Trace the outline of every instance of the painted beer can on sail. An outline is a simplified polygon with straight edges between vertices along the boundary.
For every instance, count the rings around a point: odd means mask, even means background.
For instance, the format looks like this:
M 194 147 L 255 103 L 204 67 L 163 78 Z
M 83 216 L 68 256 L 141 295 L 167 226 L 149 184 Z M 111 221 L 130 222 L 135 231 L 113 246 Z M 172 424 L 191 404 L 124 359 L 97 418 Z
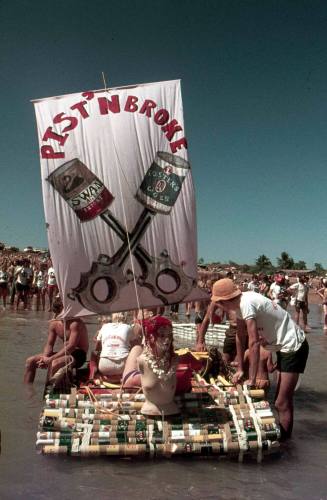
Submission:
M 99 215 L 107 209 L 113 201 L 114 197 L 99 179 L 78 159 L 73 159 L 59 167 L 51 173 L 47 179 L 52 185 L 61 195 L 67 202 L 75 212 L 79 219 L 83 222 L 89 221 Z
M 181 190 L 184 179 L 190 168 L 189 162 L 177 156 L 163 152 L 158 152 L 143 181 L 136 195 L 137 199 L 150 209 L 153 209 L 158 212 L 169 214 Z

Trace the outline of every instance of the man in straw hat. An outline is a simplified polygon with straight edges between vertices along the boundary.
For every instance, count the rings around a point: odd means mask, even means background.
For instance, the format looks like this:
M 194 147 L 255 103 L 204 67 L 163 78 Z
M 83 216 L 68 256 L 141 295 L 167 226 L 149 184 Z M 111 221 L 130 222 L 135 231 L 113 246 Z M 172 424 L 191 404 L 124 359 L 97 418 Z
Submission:
M 220 307 L 227 311 L 235 311 L 238 317 L 237 350 L 238 370 L 234 378 L 235 383 L 241 380 L 244 375 L 243 368 L 244 340 L 248 335 L 249 351 L 249 378 L 244 382 L 251 387 L 255 385 L 260 356 L 260 346 L 269 351 L 276 351 L 278 376 L 275 400 L 275 406 L 278 412 L 282 436 L 282 439 L 288 439 L 291 435 L 293 424 L 293 395 L 300 373 L 304 372 L 308 355 L 309 349 L 305 334 L 291 318 L 288 312 L 278 305 L 262 295 L 253 291 L 243 292 L 237 287 L 231 279 L 226 278 L 215 282 L 212 289 L 211 308 Z M 204 338 L 200 339 L 204 344 Z

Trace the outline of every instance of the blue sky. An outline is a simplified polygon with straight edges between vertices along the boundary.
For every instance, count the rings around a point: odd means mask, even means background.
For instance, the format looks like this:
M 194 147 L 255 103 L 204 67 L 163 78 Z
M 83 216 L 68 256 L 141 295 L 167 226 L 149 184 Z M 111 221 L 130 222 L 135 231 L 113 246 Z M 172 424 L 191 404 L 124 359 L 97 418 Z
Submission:
M 1 151 L 0 240 L 21 247 L 28 245 L 47 246 L 44 222 L 35 118 L 30 100 L 103 87 L 101 73 L 105 73 L 108 86 L 176 79 L 182 79 L 185 126 L 196 192 L 198 231 L 198 255 L 206 261 L 253 263 L 259 255 L 265 254 L 275 263 L 281 252 L 286 251 L 296 260 L 303 260 L 311 267 L 316 261 L 327 267 L 326 196 L 327 177 L 326 160 L 327 138 L 327 2 L 318 1 L 150 0 L 38 1 L 2 0 L 0 4 L 1 33 L 0 38 Z

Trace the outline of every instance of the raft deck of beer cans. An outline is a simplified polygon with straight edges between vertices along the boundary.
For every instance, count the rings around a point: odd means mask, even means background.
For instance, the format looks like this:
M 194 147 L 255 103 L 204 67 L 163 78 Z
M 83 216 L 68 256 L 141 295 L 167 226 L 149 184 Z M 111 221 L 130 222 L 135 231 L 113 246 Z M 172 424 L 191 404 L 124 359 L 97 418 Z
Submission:
M 189 455 L 193 457 L 227 457 L 242 461 L 246 457 L 261 462 L 264 456 L 278 452 L 279 447 L 280 431 L 268 401 L 264 399 L 264 390 L 252 389 L 240 385 L 234 386 L 220 376 L 207 382 L 197 374 L 192 380 L 192 391 L 175 397 L 181 414 L 174 416 L 147 417 L 140 412 L 145 398 L 142 393 L 127 393 L 97 385 L 72 388 L 69 393 L 57 393 L 50 390 L 46 393 L 44 407 L 41 413 L 36 445 L 38 451 L 46 455 L 67 455 L 79 457 L 86 457 L 104 455 L 120 457 L 133 456 L 170 458 L 181 455 Z

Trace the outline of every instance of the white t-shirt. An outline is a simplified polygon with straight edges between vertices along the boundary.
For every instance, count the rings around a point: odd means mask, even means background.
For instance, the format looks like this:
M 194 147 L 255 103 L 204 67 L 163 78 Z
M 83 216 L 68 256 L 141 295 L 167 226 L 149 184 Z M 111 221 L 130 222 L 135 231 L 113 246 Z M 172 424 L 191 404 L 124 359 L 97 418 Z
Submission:
M 97 340 L 102 342 L 102 348 L 100 358 L 107 358 L 113 360 L 121 359 L 126 358 L 129 353 L 130 347 L 130 343 L 134 336 L 132 328 L 128 325 L 124 323 L 107 323 L 102 326 L 98 334 Z
M 37 288 L 43 288 L 45 285 L 45 273 L 41 270 L 37 272 L 35 277 L 35 281 Z
M 259 291 L 259 282 L 251 281 L 248 284 L 248 291 L 260 292 Z
M 270 287 L 271 295 L 273 299 L 277 299 L 278 296 L 281 292 L 281 286 L 275 282 L 273 282 Z
M 286 291 L 286 286 L 282 285 L 277 284 L 279 283 L 273 282 L 270 287 L 271 295 L 273 301 L 274 299 L 275 303 L 282 305 L 286 304 L 287 306 L 287 301 L 286 297 L 280 298 L 278 298 L 278 295 Z
M 48 269 L 48 285 L 55 285 L 57 284 L 55 274 L 53 266 Z
M 261 345 L 267 350 L 273 351 L 290 352 L 295 352 L 300 348 L 305 338 L 305 334 L 293 320 L 287 311 L 274 302 L 260 294 L 250 291 L 248 292 L 243 292 L 240 301 L 240 309 L 238 316 L 244 320 L 255 319 L 259 336 L 261 341 Z
M 0 270 L 0 283 L 7 283 L 9 279 L 9 276 L 7 271 L 4 271 Z
M 22 285 L 27 285 L 31 278 L 33 274 L 33 273 L 32 269 L 24 266 L 19 266 L 15 271 L 15 275 L 17 278 L 17 283 L 21 284 Z
M 308 300 L 307 299 L 309 288 L 308 286 L 300 282 L 298 282 L 288 287 L 292 290 L 294 290 L 296 291 L 296 295 L 295 295 L 297 300 L 300 301 L 306 302 Z

